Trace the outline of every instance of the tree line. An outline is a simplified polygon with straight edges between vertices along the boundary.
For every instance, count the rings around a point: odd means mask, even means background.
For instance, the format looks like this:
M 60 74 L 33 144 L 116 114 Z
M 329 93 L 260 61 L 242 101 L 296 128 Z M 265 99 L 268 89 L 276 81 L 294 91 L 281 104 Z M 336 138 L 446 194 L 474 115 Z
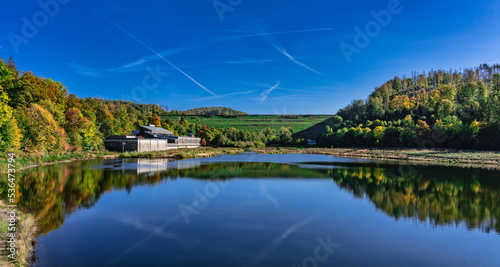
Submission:
M 73 94 L 69 94 L 67 89 L 62 83 L 46 78 L 37 76 L 30 71 L 19 71 L 12 58 L 6 60 L 0 59 L 0 151 L 15 150 L 33 154 L 42 154 L 63 152 L 99 150 L 103 149 L 103 139 L 110 135 L 126 135 L 141 125 L 153 123 L 154 115 L 164 111 L 160 106 L 153 104 L 139 104 L 127 101 L 116 100 L 112 101 L 94 97 L 80 98 Z
M 282 127 L 279 131 L 268 129 L 256 133 L 234 128 L 220 130 L 203 125 L 198 119 L 194 123 L 189 122 L 182 117 L 175 121 L 168 119 L 162 120 L 159 115 L 168 114 L 163 107 L 155 104 L 140 104 L 127 101 L 113 100 L 107 100 L 96 97 L 80 98 L 73 94 L 69 94 L 67 89 L 62 83 L 46 78 L 37 76 L 30 71 L 19 71 L 13 59 L 6 60 L 0 59 L 0 151 L 20 151 L 31 154 L 39 155 L 79 151 L 88 151 L 103 150 L 103 138 L 112 135 L 128 135 L 140 125 L 152 124 L 170 130 L 179 135 L 193 134 L 202 138 L 203 145 L 239 147 L 260 147 L 268 145 L 291 145 L 302 140 L 293 140 L 291 129 Z M 215 107 L 189 110 L 184 114 L 214 115 L 233 116 L 247 114 L 230 108 Z
M 234 117 L 236 117 L 242 115 L 248 115 L 247 113 L 236 110 L 226 107 L 203 107 L 199 108 L 189 109 L 185 111 L 181 111 L 173 110 L 169 112 L 168 112 L 164 115 L 185 116 L 193 116 L 191 115 L 200 116 L 205 116 L 209 117 L 213 116 Z
M 198 117 L 193 122 L 187 121 L 184 117 L 180 117 L 175 120 L 167 118 L 163 121 L 159 120 L 164 128 L 167 128 L 172 131 L 177 135 L 185 135 L 192 134 L 198 137 L 202 138 L 202 145 L 208 145 L 218 147 L 236 147 L 247 148 L 256 147 L 297 145 L 305 143 L 303 139 L 294 138 L 291 128 L 286 127 L 282 127 L 278 130 L 275 130 L 269 127 L 257 132 L 232 127 L 225 129 L 218 129 L 211 127 L 202 124 Z
M 319 145 L 328 147 L 333 146 L 394 147 L 435 147 L 469 149 L 477 149 L 500 150 L 500 84 L 500 65 L 492 65 L 482 64 L 479 68 L 450 71 L 439 70 L 421 74 L 414 73 L 411 78 L 404 78 L 395 77 L 374 90 L 366 100 L 356 100 L 344 108 L 339 110 L 334 118 L 334 123 L 326 127 L 324 132 L 319 138 Z

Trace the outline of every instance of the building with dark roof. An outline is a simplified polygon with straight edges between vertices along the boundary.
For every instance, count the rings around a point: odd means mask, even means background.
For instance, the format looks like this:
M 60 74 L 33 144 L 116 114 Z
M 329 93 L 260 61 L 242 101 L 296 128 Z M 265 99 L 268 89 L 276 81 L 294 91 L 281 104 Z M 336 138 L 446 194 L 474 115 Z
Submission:
M 151 136 L 173 136 L 173 132 L 162 128 L 156 127 L 154 126 L 156 125 L 150 125 L 148 126 L 140 126 L 139 129 L 139 134 L 144 137 L 146 138 L 145 134 L 146 135 Z M 154 138 L 156 137 L 151 137 Z
M 140 126 L 138 130 L 133 131 L 131 135 L 119 135 L 109 136 L 104 140 L 104 144 L 107 149 L 111 151 L 123 152 L 128 151 L 148 152 L 149 151 L 162 151 L 170 149 L 185 148 L 193 148 L 201 146 L 201 138 L 198 138 L 190 136 L 175 136 L 171 131 L 151 125 L 148 126 Z

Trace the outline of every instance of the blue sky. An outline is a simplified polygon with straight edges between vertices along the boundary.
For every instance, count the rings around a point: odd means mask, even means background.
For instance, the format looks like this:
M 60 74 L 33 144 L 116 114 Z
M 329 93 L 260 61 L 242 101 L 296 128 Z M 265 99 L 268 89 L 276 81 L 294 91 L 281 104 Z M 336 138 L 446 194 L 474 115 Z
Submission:
M 145 0 L 139 1 L 125 0 L 41 0 L 46 8 L 34 1 L 21 0 L 4 2 L 0 15 L 0 57 L 7 58 L 13 56 L 19 68 L 61 82 L 68 87 L 69 92 L 81 97 L 97 97 L 165 105 L 178 110 L 206 106 L 226 106 L 254 114 L 332 114 L 355 99 L 365 99 L 374 87 L 397 75 L 410 75 L 411 71 L 468 67 L 500 61 L 500 1 L 429 1 L 423 0 L 343 1 L 319 0 L 315 1 L 211 0 Z M 356 26 L 368 37 L 369 43 L 355 43 Z M 342 42 L 357 51 L 347 58 L 341 48 Z M 372 13 L 380 14 L 381 22 L 377 22 Z

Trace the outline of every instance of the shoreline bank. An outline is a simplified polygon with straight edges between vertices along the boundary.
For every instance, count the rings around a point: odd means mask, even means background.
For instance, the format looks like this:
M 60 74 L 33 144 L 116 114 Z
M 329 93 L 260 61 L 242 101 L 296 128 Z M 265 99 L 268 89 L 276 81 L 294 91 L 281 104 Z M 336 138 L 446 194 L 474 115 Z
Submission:
M 500 170 L 500 152 L 492 151 L 459 150 L 451 149 L 421 149 L 385 148 L 381 149 L 375 148 L 256 148 L 249 151 L 266 154 L 293 154 L 300 153 L 309 154 L 328 155 L 340 157 L 387 160 L 406 164 L 425 165 L 448 166 L 470 168 L 480 168 L 496 170 Z
M 12 218 L 8 215 L 10 208 L 8 208 L 4 200 L 0 200 L 0 267 L 27 266 L 30 264 L 30 258 L 34 250 L 34 241 L 36 237 L 37 226 L 34 218 L 31 214 L 15 209 L 15 230 L 14 237 L 16 246 L 15 249 L 15 260 L 7 260 L 10 253 L 7 249 L 8 245 L 7 239 L 8 241 L 11 237 L 11 230 L 12 224 L 9 224 Z
M 201 158 L 212 157 L 221 154 L 236 154 L 244 152 L 244 149 L 236 148 L 222 148 L 201 147 L 197 148 L 186 148 L 155 152 L 127 152 L 123 153 L 111 152 L 98 152 L 76 153 L 70 153 L 53 155 L 37 156 L 30 156 L 21 155 L 17 156 L 18 170 L 21 171 L 32 168 L 56 164 L 80 161 L 84 160 L 103 159 L 128 158 L 163 158 L 178 159 Z M 0 175 L 6 174 L 7 158 L 0 158 Z
M 26 169 L 49 165 L 85 160 L 100 159 L 129 158 L 167 158 L 180 160 L 184 159 L 213 157 L 222 154 L 238 154 L 246 151 L 264 154 L 295 154 L 300 153 L 309 154 L 328 155 L 342 157 L 369 159 L 376 159 L 394 161 L 407 164 L 427 164 L 445 166 L 452 166 L 470 168 L 483 168 L 500 170 L 500 152 L 492 151 L 459 150 L 451 149 L 415 149 L 393 148 L 311 148 L 289 147 L 277 147 L 255 148 L 246 149 L 240 148 L 232 148 L 198 147 L 200 148 L 178 149 L 155 152 L 132 152 L 118 153 L 114 152 L 72 153 L 57 155 L 50 155 L 38 157 L 32 156 L 28 156 L 23 160 L 23 154 L 19 158 L 19 164 L 18 169 L 21 171 Z M 4 158 L 0 160 L 1 170 L 5 170 L 7 165 L 7 160 Z M 0 171 L 0 175 L 7 173 Z

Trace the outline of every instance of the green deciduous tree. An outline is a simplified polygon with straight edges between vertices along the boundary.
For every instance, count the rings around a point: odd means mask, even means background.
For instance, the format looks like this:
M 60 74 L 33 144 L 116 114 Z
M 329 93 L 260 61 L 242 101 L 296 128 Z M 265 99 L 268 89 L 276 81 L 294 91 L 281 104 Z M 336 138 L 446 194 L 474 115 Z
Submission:
M 97 134 L 97 127 L 87 118 L 83 117 L 82 113 L 77 109 L 69 108 L 66 113 L 66 118 L 67 122 L 66 129 L 68 140 L 72 150 L 90 150 L 97 149 L 100 144 L 100 140 Z
M 455 114 L 455 106 L 451 100 L 447 99 L 443 99 L 440 103 L 438 109 L 438 113 L 439 117 L 443 118 L 451 115 Z
M 442 85 L 440 86 L 439 87 L 439 91 L 442 98 L 443 99 L 447 99 L 451 101 L 454 101 L 457 93 L 455 86 L 451 85 Z

